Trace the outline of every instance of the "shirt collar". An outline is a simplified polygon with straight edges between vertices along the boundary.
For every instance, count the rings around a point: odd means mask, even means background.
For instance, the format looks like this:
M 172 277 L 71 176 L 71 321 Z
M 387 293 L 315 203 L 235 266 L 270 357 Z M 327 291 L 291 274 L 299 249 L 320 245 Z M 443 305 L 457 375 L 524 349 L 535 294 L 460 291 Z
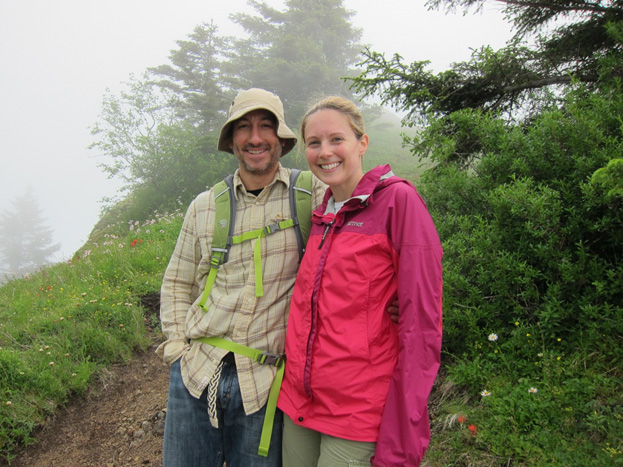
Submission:
M 289 188 L 290 179 L 289 176 L 289 169 L 284 168 L 279 162 L 279 167 L 273 179 L 269 184 L 264 187 L 265 188 L 269 187 L 273 185 L 278 181 L 283 183 Z M 234 190 L 234 194 L 238 201 L 238 197 L 239 189 L 241 193 L 242 191 L 246 192 L 246 189 L 240 177 L 239 172 L 240 168 L 235 171 L 233 184 Z

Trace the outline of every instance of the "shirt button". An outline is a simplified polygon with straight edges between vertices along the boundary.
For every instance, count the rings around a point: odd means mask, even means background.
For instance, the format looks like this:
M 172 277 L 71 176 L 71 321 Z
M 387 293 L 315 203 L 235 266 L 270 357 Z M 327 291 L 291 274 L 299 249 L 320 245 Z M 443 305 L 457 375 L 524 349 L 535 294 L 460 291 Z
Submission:
M 299 422 L 303 422 L 304 418 L 303 417 L 299 417 L 298 420 Z

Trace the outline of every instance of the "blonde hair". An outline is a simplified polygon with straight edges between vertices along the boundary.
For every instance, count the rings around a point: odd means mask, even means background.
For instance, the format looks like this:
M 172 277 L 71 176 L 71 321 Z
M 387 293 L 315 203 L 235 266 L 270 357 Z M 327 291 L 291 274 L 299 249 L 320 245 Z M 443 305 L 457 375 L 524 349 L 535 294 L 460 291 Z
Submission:
M 309 117 L 317 111 L 328 109 L 333 109 L 347 116 L 351 127 L 357 139 L 361 139 L 365 133 L 362 115 L 354 103 L 347 99 L 339 96 L 330 96 L 320 100 L 309 108 L 303 118 L 300 131 L 303 144 L 305 144 L 305 128 Z

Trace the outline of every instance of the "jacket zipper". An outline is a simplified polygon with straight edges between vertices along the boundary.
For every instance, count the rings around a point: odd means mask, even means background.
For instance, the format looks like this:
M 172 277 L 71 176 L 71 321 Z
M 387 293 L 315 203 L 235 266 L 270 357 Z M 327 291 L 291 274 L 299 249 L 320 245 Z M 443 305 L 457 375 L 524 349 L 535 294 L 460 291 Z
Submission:
M 317 317 L 318 312 L 317 307 L 317 293 L 318 291 L 315 285 L 311 298 L 311 310 L 312 312 L 310 330 L 307 343 L 306 360 L 304 371 L 303 381 L 305 393 L 308 397 L 312 397 L 311 386 L 311 352 L 313 347 L 313 343 L 316 335 Z M 324 263 L 326 259 L 325 255 L 321 255 L 321 259 L 316 272 L 315 283 L 318 283 L 319 277 L 322 273 L 322 269 L 324 269 Z M 331 227 L 335 221 L 335 217 L 327 224 L 318 249 L 321 250 L 327 235 Z
M 318 249 L 319 250 L 321 249 L 323 245 L 327 234 L 329 230 L 335 221 L 335 219 L 332 219 L 327 225 L 324 232 L 320 243 Z

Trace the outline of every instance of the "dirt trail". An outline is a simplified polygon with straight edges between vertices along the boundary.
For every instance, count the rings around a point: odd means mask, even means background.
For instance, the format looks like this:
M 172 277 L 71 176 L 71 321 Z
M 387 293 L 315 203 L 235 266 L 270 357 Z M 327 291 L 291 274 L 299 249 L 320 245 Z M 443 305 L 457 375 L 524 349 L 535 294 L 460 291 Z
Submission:
M 155 342 L 148 350 L 136 356 L 127 365 L 117 365 L 104 372 L 84 397 L 74 399 L 34 436 L 39 442 L 26 448 L 9 464 L 0 464 L 15 467 L 48 467 L 52 466 L 67 467 L 82 466 L 97 467 L 145 466 L 158 467 L 162 466 L 162 446 L 168 385 L 168 369 L 154 351 L 159 342 Z

